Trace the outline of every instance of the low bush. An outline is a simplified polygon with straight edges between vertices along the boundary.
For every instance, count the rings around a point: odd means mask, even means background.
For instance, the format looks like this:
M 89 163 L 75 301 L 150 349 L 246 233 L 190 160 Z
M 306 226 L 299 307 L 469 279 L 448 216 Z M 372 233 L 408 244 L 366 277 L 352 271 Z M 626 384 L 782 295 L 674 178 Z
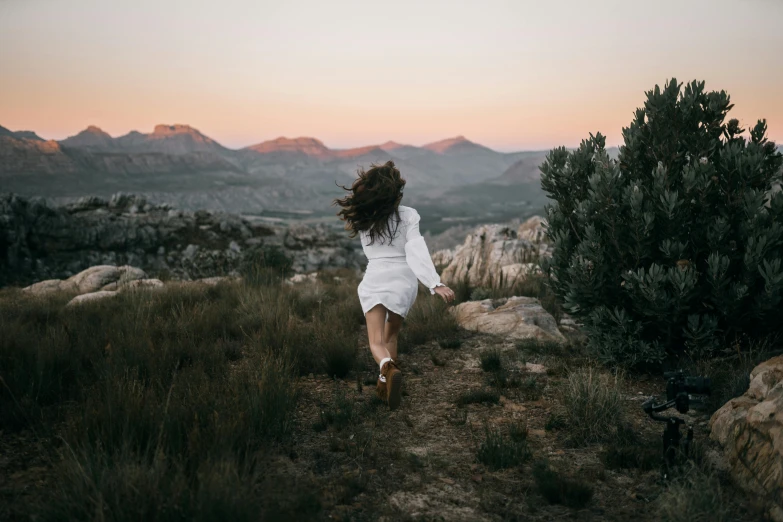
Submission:
M 480 444 L 477 451 L 477 460 L 492 470 L 496 470 L 519 466 L 531 456 L 527 443 L 527 429 L 513 426 L 507 435 L 497 429 L 491 429 L 485 426 L 485 438 Z
M 464 393 L 459 396 L 456 402 L 458 406 L 464 406 L 470 404 L 476 404 L 480 403 L 489 404 L 499 404 L 500 396 L 495 390 L 471 390 Z
M 620 385 L 620 378 L 600 371 L 592 366 L 570 371 L 559 395 L 566 427 L 571 444 L 582 445 L 592 442 L 615 440 L 624 423 L 625 417 L 624 405 Z

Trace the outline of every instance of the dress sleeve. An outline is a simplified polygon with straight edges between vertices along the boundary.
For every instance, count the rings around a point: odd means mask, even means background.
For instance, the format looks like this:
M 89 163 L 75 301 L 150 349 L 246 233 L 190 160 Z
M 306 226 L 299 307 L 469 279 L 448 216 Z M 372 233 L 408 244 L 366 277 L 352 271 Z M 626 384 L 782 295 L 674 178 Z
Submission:
M 417 277 L 426 287 L 430 289 L 430 293 L 434 294 L 434 288 L 438 286 L 444 286 L 441 282 L 428 250 L 426 243 L 419 230 L 420 215 L 413 209 L 409 216 L 406 216 L 405 222 L 406 230 L 406 235 L 405 250 L 407 263 Z

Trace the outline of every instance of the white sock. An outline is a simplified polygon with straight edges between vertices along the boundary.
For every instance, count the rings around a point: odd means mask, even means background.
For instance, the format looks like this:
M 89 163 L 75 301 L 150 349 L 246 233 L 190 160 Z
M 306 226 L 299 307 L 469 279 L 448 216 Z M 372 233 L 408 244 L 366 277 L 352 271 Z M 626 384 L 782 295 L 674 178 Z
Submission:
M 389 357 L 382 359 L 379 364 L 381 372 L 382 372 L 383 366 L 388 362 L 392 361 L 393 360 Z M 386 380 L 382 373 L 378 376 L 381 382 L 386 382 Z

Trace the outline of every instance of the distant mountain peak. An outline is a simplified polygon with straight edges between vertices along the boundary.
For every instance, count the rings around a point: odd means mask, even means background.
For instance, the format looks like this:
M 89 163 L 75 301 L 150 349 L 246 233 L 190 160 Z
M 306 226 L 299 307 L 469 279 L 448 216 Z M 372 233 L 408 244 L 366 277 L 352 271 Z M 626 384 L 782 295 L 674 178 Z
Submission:
M 381 149 L 387 151 L 389 151 L 409 146 L 391 140 L 379 145 L 380 150 Z
M 110 135 L 95 125 L 91 125 L 77 134 L 60 141 L 61 144 L 70 147 L 83 147 L 97 149 L 111 149 L 114 145 L 114 140 Z
M 19 139 L 25 139 L 37 141 L 45 141 L 34 132 L 32 131 L 18 131 L 14 132 L 4 127 L 0 126 L 0 136 L 2 136 Z
M 159 124 L 154 127 L 152 135 L 164 136 L 180 134 L 190 134 L 204 136 L 201 132 L 189 125 L 183 124 L 175 124 L 171 125 L 167 124 Z
M 454 147 L 470 146 L 486 148 L 471 141 L 461 135 L 455 137 L 449 138 L 428 144 L 423 146 L 423 148 L 440 153 L 444 153 Z
M 310 156 L 321 157 L 331 156 L 332 151 L 319 140 L 311 137 L 303 137 L 289 138 L 282 136 L 275 139 L 266 141 L 247 148 L 259 153 L 286 152 L 291 152 L 302 153 Z

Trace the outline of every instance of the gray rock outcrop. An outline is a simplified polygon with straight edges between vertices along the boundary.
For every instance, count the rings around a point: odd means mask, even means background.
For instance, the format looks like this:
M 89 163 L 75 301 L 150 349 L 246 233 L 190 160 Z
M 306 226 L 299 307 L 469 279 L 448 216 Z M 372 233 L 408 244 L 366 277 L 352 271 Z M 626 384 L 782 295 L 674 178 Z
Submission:
M 359 268 L 364 260 L 357 242 L 328 227 L 299 225 L 290 227 L 271 225 L 249 217 L 203 210 L 192 212 L 175 209 L 166 204 L 154 205 L 136 195 L 116 194 L 108 200 L 96 197 L 85 197 L 68 205 L 52 206 L 40 199 L 28 199 L 10 194 L 0 194 L 0 286 L 55 279 L 65 280 L 87 268 L 102 265 L 138 267 L 151 275 L 184 280 L 237 274 L 245 261 L 251 260 L 258 251 L 272 246 L 280 248 L 292 259 L 294 270 L 303 272 L 329 267 Z M 68 290 L 69 283 L 39 282 L 41 289 L 48 285 Z
M 565 343 L 566 339 L 559 330 L 555 318 L 547 312 L 536 298 L 515 296 L 508 298 L 464 302 L 451 309 L 456 318 L 459 325 L 468 330 L 504 336 L 514 339 L 537 339 L 543 341 L 551 341 Z
M 713 415 L 710 421 L 711 437 L 723 447 L 730 471 L 737 485 L 749 492 L 767 500 L 772 508 L 771 512 L 783 516 L 783 354 L 757 365 L 750 373 L 750 386 L 745 394 L 728 402 Z
M 504 225 L 485 225 L 477 228 L 453 254 L 442 274 L 442 279 L 448 284 L 454 284 L 466 280 L 471 286 L 492 287 L 510 287 L 517 281 L 538 270 L 536 261 L 542 256 L 548 255 L 549 247 L 540 241 L 542 233 L 542 219 L 535 216 L 519 226 L 519 231 Z M 445 259 L 449 257 L 449 252 L 437 252 L 438 259 Z

